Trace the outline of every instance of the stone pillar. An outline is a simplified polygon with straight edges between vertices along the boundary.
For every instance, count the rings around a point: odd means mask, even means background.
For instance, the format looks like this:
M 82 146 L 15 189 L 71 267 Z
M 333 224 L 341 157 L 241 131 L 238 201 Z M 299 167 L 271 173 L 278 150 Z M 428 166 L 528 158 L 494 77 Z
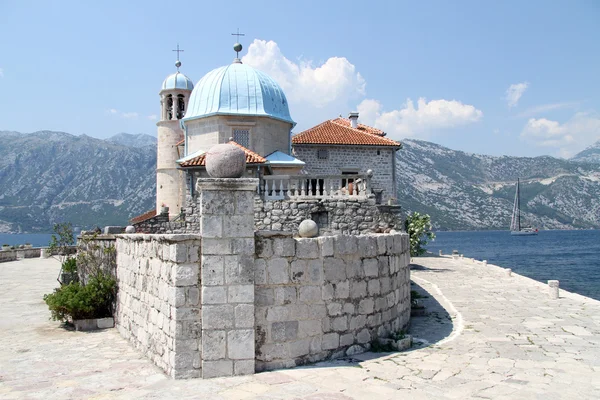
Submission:
M 197 189 L 200 194 L 200 225 L 202 237 L 201 252 L 202 256 L 201 277 L 202 293 L 201 297 L 202 317 L 202 378 L 252 374 L 255 372 L 254 287 L 254 256 L 255 252 L 254 231 L 254 197 L 259 179 L 245 178 L 208 178 L 198 180 Z
M 559 297 L 559 281 L 557 280 L 550 280 L 548 281 L 549 295 L 550 299 L 558 299 Z

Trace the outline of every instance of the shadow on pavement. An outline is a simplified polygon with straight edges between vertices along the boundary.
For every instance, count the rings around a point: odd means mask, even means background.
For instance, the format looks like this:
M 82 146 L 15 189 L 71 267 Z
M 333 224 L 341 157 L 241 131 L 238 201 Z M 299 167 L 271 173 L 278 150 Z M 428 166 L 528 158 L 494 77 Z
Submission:
M 435 273 L 439 272 L 443 273 L 444 272 L 451 272 L 450 270 L 446 269 L 441 269 L 425 267 L 425 266 L 418 264 L 411 263 L 409 266 L 411 270 L 425 271 L 430 272 L 435 272 Z
M 402 352 L 367 352 L 335 360 L 323 361 L 313 364 L 306 365 L 299 368 L 356 367 L 360 368 L 359 362 L 379 359 L 383 357 L 405 353 L 421 349 L 435 344 L 448 337 L 454 329 L 454 325 L 451 317 L 441 304 L 425 289 L 421 286 L 411 281 L 410 290 L 417 292 L 420 297 L 418 300 L 419 304 L 425 307 L 424 315 L 411 317 L 410 327 L 407 333 L 413 337 L 413 346 Z M 433 269 L 417 266 L 430 271 Z M 440 272 L 445 272 L 448 270 L 440 270 Z

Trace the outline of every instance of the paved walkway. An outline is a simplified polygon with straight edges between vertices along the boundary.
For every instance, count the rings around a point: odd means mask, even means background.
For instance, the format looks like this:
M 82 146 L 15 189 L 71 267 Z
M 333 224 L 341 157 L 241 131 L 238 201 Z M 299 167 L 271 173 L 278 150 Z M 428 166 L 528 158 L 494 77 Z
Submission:
M 56 261 L 35 259 L 0 264 L 0 399 L 59 399 L 73 398 L 120 399 L 143 398 L 151 399 L 188 398 L 223 399 L 280 399 L 284 398 L 317 400 L 370 399 L 454 399 L 477 398 L 510 399 L 600 399 L 600 302 L 561 291 L 560 300 L 549 300 L 545 286 L 519 276 L 507 277 L 500 268 L 464 260 L 453 260 L 446 258 L 419 258 L 413 271 L 414 289 L 426 295 L 427 316 L 413 318 L 412 333 L 420 344 L 407 352 L 388 355 L 367 353 L 350 360 L 323 363 L 296 369 L 262 373 L 247 377 L 178 381 L 171 380 L 133 349 L 113 329 L 90 333 L 67 331 L 48 319 L 49 314 L 41 296 L 52 291 L 59 268 Z

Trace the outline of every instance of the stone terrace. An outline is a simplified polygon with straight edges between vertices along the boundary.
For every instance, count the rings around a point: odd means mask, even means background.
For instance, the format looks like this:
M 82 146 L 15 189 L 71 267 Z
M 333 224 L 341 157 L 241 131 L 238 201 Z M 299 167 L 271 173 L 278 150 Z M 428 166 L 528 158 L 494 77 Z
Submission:
M 522 399 L 600 399 L 600 302 L 562 291 L 559 300 L 549 300 L 546 286 L 520 276 L 507 276 L 502 269 L 465 260 L 453 260 L 446 258 L 420 258 L 411 274 L 417 290 L 427 291 L 431 297 L 425 299 L 430 315 L 412 319 L 412 332 L 422 344 L 407 352 L 389 355 L 366 353 L 349 360 L 325 362 L 300 368 L 261 373 L 251 376 L 197 380 L 172 380 L 138 352 L 113 329 L 92 333 L 66 331 L 48 319 L 49 313 L 41 297 L 55 286 L 60 265 L 54 260 L 30 259 L 2 264 L 0 271 L 0 308 L 4 312 L 0 324 L 0 398 L 128 398 L 295 399 L 399 399 L 462 399 L 467 398 Z

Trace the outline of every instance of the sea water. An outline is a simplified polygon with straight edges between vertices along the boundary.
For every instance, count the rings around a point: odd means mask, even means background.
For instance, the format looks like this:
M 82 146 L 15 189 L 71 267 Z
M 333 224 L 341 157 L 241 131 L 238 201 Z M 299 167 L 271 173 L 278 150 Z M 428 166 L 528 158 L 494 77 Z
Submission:
M 7 244 L 13 246 L 23 245 L 29 242 L 34 247 L 44 247 L 48 246 L 51 239 L 52 234 L 0 234 L 0 245 Z
M 454 249 L 466 257 L 489 261 L 488 263 L 511 269 L 516 273 L 545 283 L 549 280 L 560 280 L 560 288 L 599 300 L 600 300 L 600 230 L 583 230 L 557 231 L 541 231 L 536 236 L 511 236 L 509 231 L 436 232 L 436 239 L 425 247 L 436 255 L 441 249 L 444 254 L 451 254 Z

